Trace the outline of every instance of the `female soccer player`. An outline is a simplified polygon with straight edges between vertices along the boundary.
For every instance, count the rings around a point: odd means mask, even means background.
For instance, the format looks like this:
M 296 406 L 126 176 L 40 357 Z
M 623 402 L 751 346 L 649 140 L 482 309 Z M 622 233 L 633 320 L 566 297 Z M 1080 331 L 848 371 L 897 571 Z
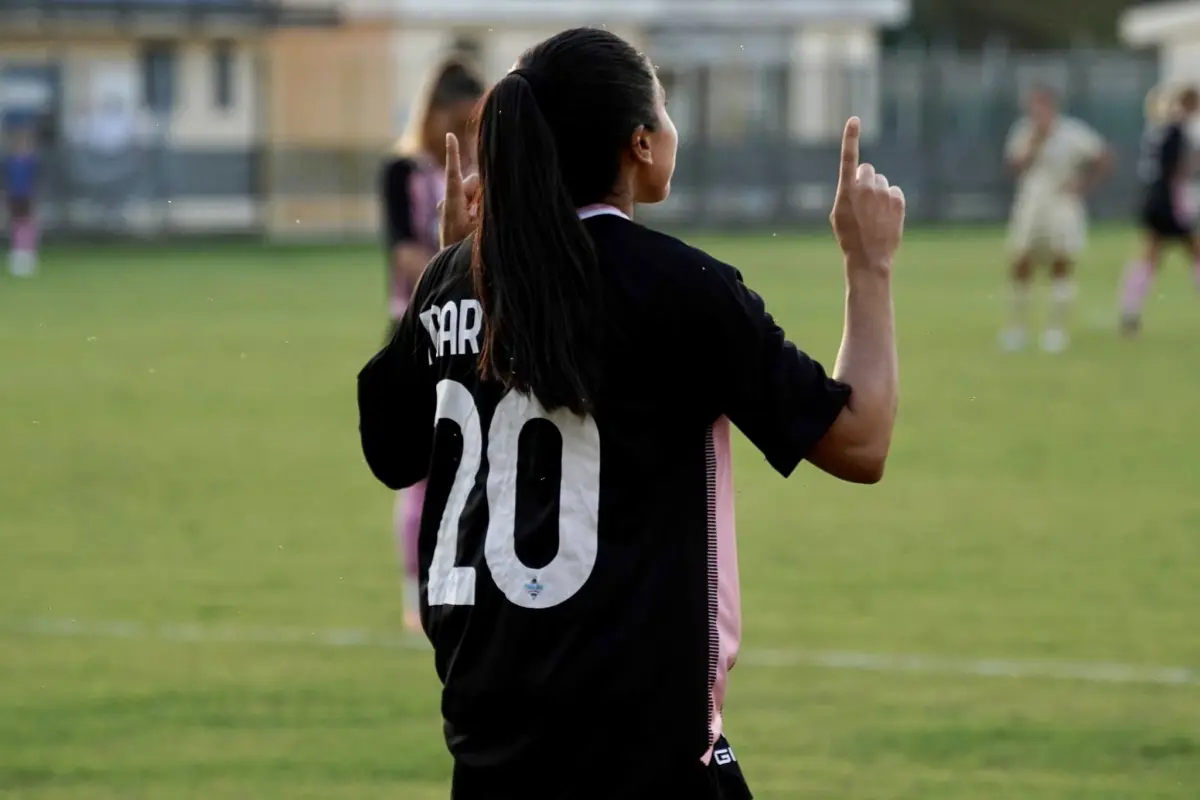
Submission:
M 10 235 L 9 269 L 14 276 L 30 276 L 36 271 L 38 233 L 35 212 L 35 196 L 37 180 L 38 163 L 32 131 L 18 128 L 11 136 L 10 149 L 2 158 L 4 182 L 6 188 Z
M 843 480 L 871 484 L 882 477 L 897 408 L 897 369 L 890 276 L 904 221 L 904 195 L 858 158 L 860 122 L 847 123 L 832 223 L 843 252 L 846 283 L 844 337 L 833 377 L 789 341 L 736 269 L 695 248 L 631 221 L 634 205 L 668 197 L 678 139 L 652 66 L 633 46 L 605 30 L 575 28 L 528 49 L 485 98 L 479 128 L 479 204 L 476 216 L 449 136 L 444 237 L 453 242 L 428 267 L 395 337 L 359 374 L 360 429 L 365 458 L 379 480 L 396 489 L 429 479 L 421 539 L 422 614 L 444 690 L 442 704 L 457 800 L 537 797 L 541 800 L 742 800 L 750 796 L 723 731 L 724 694 L 741 639 L 730 454 L 731 422 L 786 476 L 804 459 Z
M 471 115 L 484 90 L 483 82 L 462 63 L 448 59 L 432 75 L 423 97 L 419 99 L 407 130 L 397 144 L 394 157 L 385 162 L 381 176 L 380 187 L 389 264 L 389 339 L 404 314 L 419 276 L 439 247 L 437 207 L 445 192 L 443 166 L 446 134 L 465 135 Z M 422 481 L 397 495 L 394 522 L 404 577 L 404 624 L 409 630 L 420 632 L 417 542 L 425 486 Z
M 1192 257 L 1195 280 L 1200 288 L 1200 239 L 1194 231 L 1194 213 L 1187 208 L 1186 193 L 1193 166 L 1187 128 L 1200 108 L 1200 92 L 1189 86 L 1180 91 L 1164 124 L 1149 125 L 1143 138 L 1139 172 L 1144 191 L 1139 223 L 1144 234 L 1140 255 L 1126 270 L 1121 293 L 1121 329 L 1127 335 L 1133 336 L 1140 330 L 1143 304 L 1159 265 L 1163 243 L 1181 243 Z

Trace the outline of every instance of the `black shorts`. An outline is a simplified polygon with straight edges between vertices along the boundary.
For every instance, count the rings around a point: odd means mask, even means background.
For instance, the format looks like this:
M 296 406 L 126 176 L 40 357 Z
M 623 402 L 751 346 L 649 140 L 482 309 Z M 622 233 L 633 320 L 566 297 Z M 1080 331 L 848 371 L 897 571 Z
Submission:
M 1167 188 L 1154 188 L 1149 191 L 1144 200 L 1140 216 L 1140 222 L 1144 230 L 1155 234 L 1161 238 L 1170 239 L 1190 238 L 1193 234 L 1193 224 L 1180 213 L 1179 204 Z
M 619 746 L 599 755 L 586 776 L 575 770 L 561 777 L 539 770 L 516 771 L 469 768 L 455 763 L 451 800 L 615 800 L 753 800 L 733 750 L 723 736 L 715 744 L 710 762 L 706 765 L 699 761 L 683 766 L 674 765 L 658 770 L 651 768 L 633 768 L 627 752 Z
M 25 197 L 10 197 L 8 200 L 8 210 L 10 219 L 15 220 L 28 218 L 33 213 L 33 202 L 31 198 Z

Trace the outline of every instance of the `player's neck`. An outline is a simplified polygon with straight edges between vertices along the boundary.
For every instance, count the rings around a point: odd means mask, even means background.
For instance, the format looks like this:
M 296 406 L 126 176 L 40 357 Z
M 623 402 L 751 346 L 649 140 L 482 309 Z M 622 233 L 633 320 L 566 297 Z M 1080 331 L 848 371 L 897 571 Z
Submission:
M 619 210 L 627 217 L 632 218 L 634 204 L 631 197 L 626 195 L 611 194 L 601 201 L 601 205 L 610 206 Z

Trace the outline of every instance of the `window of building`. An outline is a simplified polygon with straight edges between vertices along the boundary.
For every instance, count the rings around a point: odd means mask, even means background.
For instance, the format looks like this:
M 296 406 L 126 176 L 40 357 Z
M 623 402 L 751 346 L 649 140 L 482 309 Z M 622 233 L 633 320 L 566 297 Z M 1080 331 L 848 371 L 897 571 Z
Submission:
M 166 113 L 173 110 L 176 78 L 177 55 L 174 43 L 168 42 L 145 42 L 141 48 L 142 102 L 146 108 L 157 113 Z
M 235 103 L 235 76 L 236 54 L 235 44 L 230 41 L 218 41 L 213 44 L 211 54 L 212 82 L 212 101 L 214 106 L 221 110 L 230 110 Z

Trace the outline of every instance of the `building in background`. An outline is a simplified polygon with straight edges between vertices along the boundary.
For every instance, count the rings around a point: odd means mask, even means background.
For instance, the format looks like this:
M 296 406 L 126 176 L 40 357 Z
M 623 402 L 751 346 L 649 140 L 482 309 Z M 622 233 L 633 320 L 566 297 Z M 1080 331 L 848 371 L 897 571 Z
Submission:
M 819 139 L 840 131 L 846 109 L 855 104 L 870 110 L 877 81 L 880 29 L 904 24 L 909 14 L 909 0 L 576 0 L 396 0 L 349 0 L 345 8 L 350 15 L 392 14 L 398 25 L 394 43 L 398 69 L 396 103 L 402 110 L 418 88 L 421 68 L 431 57 L 453 47 L 470 47 L 492 80 L 506 72 L 525 47 L 564 28 L 584 24 L 605 25 L 646 50 L 675 86 L 674 94 L 689 111 L 706 105 L 708 119 L 684 120 L 727 131 L 731 136 L 764 125 L 800 140 Z M 842 88 L 814 80 L 839 69 L 859 71 L 862 79 Z M 697 85 L 697 74 L 709 72 L 707 87 Z M 771 82 L 783 72 L 791 80 Z
M 264 133 L 263 48 L 270 31 L 289 26 L 328 27 L 339 20 L 333 7 L 290 8 L 256 0 L 6 0 L 0 4 L 0 111 L 6 125 L 36 125 L 42 149 L 51 152 L 42 216 L 50 228 L 132 231 L 254 229 L 261 224 L 259 201 L 263 179 L 258 158 Z
M 1119 23 L 1119 32 L 1124 42 L 1134 47 L 1156 49 L 1161 77 L 1166 84 L 1200 80 L 1200 0 L 1185 0 L 1180 2 L 1159 2 L 1133 7 L 1123 14 Z
M 1100 130 L 1118 149 L 1116 174 L 1092 199 L 1096 218 L 1127 218 L 1143 95 L 1160 77 L 1192 76 L 1187 65 L 1200 60 L 1192 37 L 1197 2 L 1133 11 L 1126 20 L 1130 42 L 1162 44 L 1162 57 L 1081 46 L 1066 50 L 1021 52 L 992 41 L 985 48 L 961 49 L 893 36 L 891 48 L 880 42 L 909 16 L 909 0 L 0 0 L 0 113 L 7 124 L 37 124 L 50 157 L 42 218 L 56 231 L 118 230 L 152 233 L 223 230 L 291 237 L 374 236 L 378 220 L 374 190 L 379 163 L 399 131 L 432 62 L 454 50 L 469 55 L 492 80 L 503 74 L 525 47 L 567 26 L 602 24 L 632 40 L 652 57 L 667 88 L 682 144 L 671 200 L 639 211 L 647 220 L 712 227 L 824 225 L 835 185 L 838 135 L 850 113 L 864 117 L 868 157 L 905 188 L 912 222 L 996 222 L 1006 215 L 1012 183 L 1002 160 L 1003 137 L 1017 113 L 1022 89 L 1035 81 L 1058 85 L 1070 110 Z
M 821 144 L 837 137 L 848 114 L 862 114 L 871 134 L 879 106 L 879 34 L 882 27 L 902 24 L 909 14 L 909 0 L 486 0 L 344 0 L 345 23 L 336 31 L 281 30 L 272 37 L 269 79 L 272 181 L 270 226 L 273 231 L 321 235 L 333 230 L 373 231 L 378 217 L 369 189 L 378 156 L 402 128 L 432 62 L 453 51 L 470 56 L 491 81 L 501 77 L 526 47 L 566 27 L 603 24 L 636 44 L 652 56 L 667 86 L 685 152 L 691 139 L 741 145 L 759 138 Z M 725 201 L 752 214 L 777 201 L 772 193 L 752 190 L 728 193 Z M 770 157 L 724 164 L 746 182 L 777 169 Z M 693 214 L 697 199 L 685 181 L 661 213 L 677 216 Z
M 907 19 L 907 0 L 350 0 L 7 0 L 0 4 L 0 107 L 12 124 L 34 117 L 42 130 L 43 146 L 58 151 L 43 214 L 50 228 L 159 231 L 258 230 L 289 236 L 368 233 L 378 225 L 372 186 L 380 157 L 399 131 L 432 62 L 451 51 L 468 54 L 491 80 L 503 75 L 523 49 L 566 26 L 606 24 L 647 51 L 661 70 L 685 148 L 700 140 L 733 151 L 689 165 L 696 179 L 719 180 L 725 170 L 747 189 L 722 192 L 713 202 L 736 214 L 756 215 L 779 198 L 754 184 L 777 170 L 776 156 L 755 141 L 822 143 L 835 139 L 847 114 L 862 114 L 871 132 L 879 104 L 879 29 Z M 663 213 L 682 217 L 695 213 L 700 198 L 686 179 Z

